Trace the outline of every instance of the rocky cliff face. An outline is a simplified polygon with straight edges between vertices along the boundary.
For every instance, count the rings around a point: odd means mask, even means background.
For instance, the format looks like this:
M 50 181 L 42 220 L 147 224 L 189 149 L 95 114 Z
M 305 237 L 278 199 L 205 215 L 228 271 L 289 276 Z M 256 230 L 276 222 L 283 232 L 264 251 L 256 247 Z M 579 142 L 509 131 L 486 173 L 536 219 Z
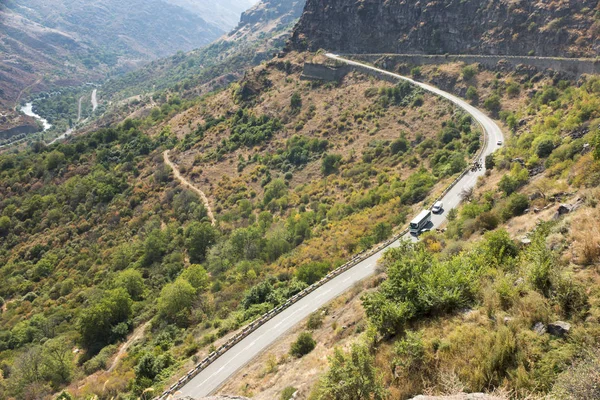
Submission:
M 332 51 L 352 53 L 371 53 L 484 54 L 556 56 L 598 56 L 600 49 L 600 6 L 598 0 L 374 0 L 308 0 L 304 13 L 294 32 L 290 47 L 297 50 L 315 50 L 322 48 Z
M 258 24 L 265 25 L 269 25 L 271 29 L 284 26 L 293 22 L 301 16 L 307 0 L 263 0 L 242 14 L 237 30 L 252 27 Z

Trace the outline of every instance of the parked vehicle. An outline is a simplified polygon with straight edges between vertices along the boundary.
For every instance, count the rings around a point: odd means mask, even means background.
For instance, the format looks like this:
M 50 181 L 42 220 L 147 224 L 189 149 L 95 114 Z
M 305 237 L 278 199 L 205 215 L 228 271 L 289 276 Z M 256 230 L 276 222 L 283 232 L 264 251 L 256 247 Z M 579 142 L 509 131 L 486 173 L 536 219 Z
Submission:
M 431 216 L 432 214 L 430 210 L 424 210 L 416 217 L 414 218 L 410 224 L 410 228 L 409 230 L 411 234 L 417 235 L 422 232 L 431 220 Z

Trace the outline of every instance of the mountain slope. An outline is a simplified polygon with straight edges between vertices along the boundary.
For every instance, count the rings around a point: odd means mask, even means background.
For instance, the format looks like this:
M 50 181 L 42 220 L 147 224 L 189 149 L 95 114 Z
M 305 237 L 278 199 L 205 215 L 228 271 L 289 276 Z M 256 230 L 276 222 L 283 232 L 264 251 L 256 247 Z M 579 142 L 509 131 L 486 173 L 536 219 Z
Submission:
M 207 45 L 224 33 L 221 29 L 189 11 L 161 0 L 135 0 L 129 1 L 107 0 L 64 0 L 48 2 L 40 0 L 10 0 L 0 5 L 0 109 L 8 110 L 30 93 L 34 93 L 58 87 L 70 86 L 101 79 L 109 72 L 127 71 L 140 64 L 156 58 L 172 54 L 178 50 L 189 50 Z M 17 123 L 18 117 L 10 112 L 0 127 L 0 131 Z
M 292 31 L 292 24 L 300 17 L 306 0 L 263 0 L 242 14 L 241 20 L 237 27 L 224 37 L 205 48 L 192 51 L 187 54 L 179 53 L 171 57 L 155 61 L 140 69 L 107 82 L 102 89 L 103 95 L 118 99 L 122 99 L 148 91 L 157 91 L 170 88 L 178 91 L 193 88 L 193 93 L 198 94 L 199 85 L 205 84 L 216 78 L 223 78 L 212 83 L 211 88 L 221 86 L 241 77 L 245 69 L 269 58 L 276 52 L 283 48 Z
M 553 0 L 549 1 L 503 0 L 494 1 L 478 0 L 395 1 L 375 0 L 358 1 L 348 0 L 308 0 L 304 15 L 293 33 L 293 48 L 316 50 L 320 48 L 349 53 L 406 53 L 465 54 L 469 53 L 521 55 L 534 54 L 540 56 L 598 56 L 600 48 L 600 11 L 597 0 Z

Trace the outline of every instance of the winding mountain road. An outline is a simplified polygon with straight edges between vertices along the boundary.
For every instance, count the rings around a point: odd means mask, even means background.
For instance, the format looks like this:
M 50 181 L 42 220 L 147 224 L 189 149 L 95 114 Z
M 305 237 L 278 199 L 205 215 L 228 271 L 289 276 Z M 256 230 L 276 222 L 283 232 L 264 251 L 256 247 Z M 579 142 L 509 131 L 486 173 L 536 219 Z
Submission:
M 383 249 L 325 284 L 277 315 L 234 346 L 191 380 L 175 394 L 174 399 L 181 399 L 187 396 L 195 398 L 207 396 L 213 393 L 232 375 L 271 345 L 286 332 L 314 312 L 348 290 L 355 284 L 374 274 L 378 260 L 386 249 Z M 467 112 L 480 124 L 486 137 L 482 157 L 491 154 L 500 147 L 497 143 L 504 140 L 503 133 L 496 123 L 483 113 L 466 102 L 450 94 L 429 85 L 364 64 L 342 58 L 333 54 L 327 54 L 329 58 L 357 67 L 361 70 L 371 70 L 379 74 L 385 74 L 400 80 L 406 80 L 428 91 L 447 99 Z M 484 170 L 466 173 L 442 199 L 446 210 L 457 207 L 461 200 L 461 191 L 475 186 L 478 177 L 484 174 Z M 432 218 L 433 228 L 438 227 L 446 221 L 446 211 Z M 395 240 L 388 248 L 398 247 L 400 242 Z

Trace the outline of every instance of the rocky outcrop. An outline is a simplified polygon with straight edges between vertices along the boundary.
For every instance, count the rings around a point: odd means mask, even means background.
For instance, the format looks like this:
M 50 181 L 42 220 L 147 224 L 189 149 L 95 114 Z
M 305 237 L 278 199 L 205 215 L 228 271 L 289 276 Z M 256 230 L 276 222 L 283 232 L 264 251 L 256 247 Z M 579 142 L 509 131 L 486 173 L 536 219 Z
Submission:
M 547 328 L 549 333 L 552 335 L 559 337 L 563 337 L 567 336 L 570 332 L 571 328 L 571 324 L 568 323 L 563 321 L 556 321 L 556 322 L 548 324 Z
M 477 54 L 496 54 L 552 56 L 598 56 L 600 48 L 600 22 L 596 21 L 594 16 L 598 7 L 598 0 L 553 0 L 543 1 L 515 0 L 400 0 L 396 1 L 380 0 L 308 0 L 303 15 L 295 29 L 289 49 L 316 51 L 320 48 L 343 53 Z
M 271 24 L 275 23 L 280 26 L 289 25 L 301 16 L 306 2 L 306 0 L 263 0 L 242 14 L 237 30 L 258 24 Z

